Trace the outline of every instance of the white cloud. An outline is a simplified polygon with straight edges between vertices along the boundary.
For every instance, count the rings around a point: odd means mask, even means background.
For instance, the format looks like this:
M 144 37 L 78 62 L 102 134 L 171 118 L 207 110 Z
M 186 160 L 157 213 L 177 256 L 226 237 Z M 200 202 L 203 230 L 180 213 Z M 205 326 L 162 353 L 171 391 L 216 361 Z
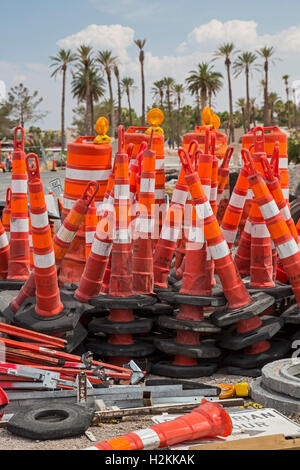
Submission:
M 74 49 L 83 44 L 90 45 L 97 49 L 111 49 L 119 58 L 120 62 L 127 62 L 129 58 L 127 50 L 133 43 L 134 37 L 134 31 L 131 27 L 123 26 L 119 24 L 111 25 L 99 25 L 93 24 L 75 34 L 66 37 L 57 41 L 57 46 L 64 48 L 69 48 Z

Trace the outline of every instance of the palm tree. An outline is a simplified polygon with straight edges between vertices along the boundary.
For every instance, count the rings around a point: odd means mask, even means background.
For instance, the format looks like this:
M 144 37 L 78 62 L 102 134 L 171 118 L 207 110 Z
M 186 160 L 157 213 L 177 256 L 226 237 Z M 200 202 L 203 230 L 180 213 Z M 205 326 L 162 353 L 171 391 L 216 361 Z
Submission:
M 153 83 L 152 91 L 153 99 L 156 99 L 156 97 L 159 97 L 160 101 L 160 106 L 162 110 L 163 108 L 164 89 L 164 81 L 162 80 L 158 80 Z
M 252 52 L 247 51 L 237 56 L 237 57 L 233 64 L 234 76 L 236 78 L 243 72 L 245 73 L 246 81 L 246 114 L 245 112 L 246 126 L 245 124 L 246 131 L 250 131 L 250 104 L 249 81 L 249 74 L 251 66 L 254 64 L 258 56 Z M 256 71 L 258 68 L 256 66 Z
M 196 95 L 196 118 L 198 125 L 201 121 L 201 117 L 200 100 L 199 92 L 200 90 L 199 85 L 197 81 L 190 83 L 187 88 L 189 92 L 190 92 L 192 96 Z
M 52 59 L 52 64 L 50 64 L 50 67 L 55 67 L 50 77 L 55 77 L 60 74 L 62 74 L 62 90 L 61 111 L 61 149 L 63 153 L 65 149 L 65 97 L 66 81 L 66 77 L 67 69 L 70 64 L 76 60 L 76 55 L 72 53 L 70 49 L 66 50 L 60 48 L 56 56 L 50 56 L 51 61 Z
M 117 58 L 112 56 L 112 51 L 108 50 L 103 50 L 98 52 L 97 60 L 106 72 L 109 90 L 109 91 L 111 106 L 110 116 L 111 120 L 111 134 L 113 138 L 115 135 L 115 125 L 114 106 L 112 86 L 111 73 L 112 69 L 116 63 Z
M 176 95 L 177 103 L 177 142 L 178 148 L 180 145 L 181 125 L 180 121 L 181 103 L 182 97 L 184 90 L 184 86 L 181 84 L 175 84 L 174 87 L 174 91 Z
M 117 81 L 118 97 L 118 127 L 121 123 L 121 119 L 122 121 L 121 114 L 122 113 L 121 106 L 121 88 L 119 71 L 118 67 L 115 63 L 113 70 L 114 68 L 114 73 Z
M 92 135 L 94 132 L 94 102 L 98 102 L 100 98 L 104 96 L 104 87 L 105 83 L 103 78 L 99 76 L 95 67 L 91 67 L 89 70 L 90 99 L 91 114 L 92 122 Z M 76 73 L 72 74 L 71 90 L 74 97 L 77 98 L 79 102 L 84 100 L 86 95 L 86 80 L 85 71 L 83 67 L 79 67 Z
M 140 51 L 139 55 L 139 59 L 141 68 L 141 72 L 142 92 L 142 126 L 145 126 L 145 90 L 144 69 L 144 52 L 143 48 L 144 48 L 146 42 L 146 38 L 145 38 L 141 40 L 140 39 L 134 40 L 135 44 L 136 44 Z
M 221 73 L 217 72 L 211 72 L 208 87 L 208 104 L 210 108 L 212 105 L 212 95 L 216 97 L 217 92 L 220 91 L 223 85 L 222 80 L 223 76 Z
M 92 47 L 85 45 L 81 45 L 77 50 L 77 58 L 79 62 L 83 67 L 85 72 L 86 90 L 85 100 L 86 102 L 86 135 L 92 135 L 92 111 L 91 107 L 90 86 L 90 68 L 92 67 L 94 60 L 91 55 L 92 51 Z
M 234 135 L 234 130 L 233 111 L 232 94 L 231 79 L 231 75 L 230 71 L 231 63 L 230 56 L 234 51 L 235 47 L 233 43 L 225 43 L 220 46 L 214 54 L 215 59 L 220 58 L 225 58 L 225 64 L 227 72 L 228 85 L 229 99 L 229 114 L 230 118 L 229 131 L 229 143 L 235 140 Z
M 132 111 L 130 99 L 130 89 L 131 91 L 134 87 L 134 79 L 130 77 L 124 77 L 121 81 L 121 86 L 124 92 L 126 93 L 128 101 L 129 115 L 129 121 L 131 127 L 132 125 Z
M 171 77 L 164 77 L 163 82 L 164 80 L 164 84 L 166 91 L 166 97 L 168 109 L 169 123 L 169 139 L 171 140 L 172 144 L 171 143 L 173 149 L 174 147 L 174 129 L 173 125 L 172 112 L 171 97 L 173 93 L 173 89 L 175 82 L 175 80 Z
M 294 126 L 297 130 L 298 125 L 297 120 L 297 108 L 296 93 L 296 89 L 294 88 L 292 89 L 293 95 L 294 111 Z
M 273 55 L 275 51 L 274 47 L 273 46 L 269 47 L 265 46 L 256 51 L 264 60 L 264 66 L 263 64 L 265 74 L 264 83 L 264 127 L 269 126 L 270 122 L 269 113 L 269 105 L 268 96 L 269 98 L 268 89 L 268 81 L 269 63 L 270 59 Z
M 287 75 L 288 74 L 282 76 L 283 82 L 284 80 L 286 95 L 287 104 L 288 122 L 288 128 L 290 128 L 291 127 L 290 116 L 289 96 L 289 86 L 288 81 L 290 77 L 291 76 Z
M 244 132 L 245 134 L 247 132 L 246 123 L 247 125 L 246 112 L 246 103 L 244 98 L 239 98 L 236 102 L 236 106 L 241 109 L 242 116 L 243 120 L 243 124 Z
M 279 100 L 280 99 L 277 93 L 273 92 L 270 92 L 268 96 L 268 100 L 270 113 L 270 124 L 273 125 L 274 123 L 274 109 L 276 104 Z
M 217 79 L 218 83 L 218 86 L 220 86 L 220 79 L 223 75 L 218 72 L 213 72 L 213 66 L 206 62 L 202 62 L 197 65 L 198 68 L 189 72 L 190 75 L 187 77 L 186 81 L 191 91 L 198 89 L 200 92 L 201 101 L 201 105 L 202 111 L 207 104 L 208 95 L 209 91 L 213 89 L 215 85 L 214 84 Z

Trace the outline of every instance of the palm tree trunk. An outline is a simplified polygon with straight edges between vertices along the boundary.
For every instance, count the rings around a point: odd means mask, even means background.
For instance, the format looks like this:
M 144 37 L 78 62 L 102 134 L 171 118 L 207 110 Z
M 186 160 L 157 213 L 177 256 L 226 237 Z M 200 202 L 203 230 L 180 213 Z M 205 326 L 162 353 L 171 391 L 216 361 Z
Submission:
M 111 134 L 114 139 L 115 136 L 115 120 L 114 111 L 113 96 L 111 80 L 111 77 L 110 70 L 106 70 L 108 83 L 109 87 L 110 100 L 111 106 Z
M 121 94 L 120 79 L 118 75 L 117 80 L 118 98 L 118 126 L 120 125 L 122 120 L 121 103 Z
M 161 89 L 160 94 L 160 105 L 163 110 L 163 92 Z
M 90 94 L 90 100 L 91 116 L 91 135 L 94 135 L 95 134 L 94 129 L 94 106 L 92 94 Z
M 91 115 L 90 96 L 90 85 L 89 68 L 90 67 L 86 66 L 86 112 L 86 133 L 87 135 L 91 135 Z
M 247 133 L 250 129 L 250 105 L 249 86 L 249 70 L 247 66 L 245 71 L 246 77 L 246 116 L 246 127 Z
M 197 120 L 198 124 L 201 124 L 201 117 L 200 100 L 199 91 L 198 89 L 196 97 L 197 109 Z
M 180 107 L 181 103 L 180 96 L 178 96 L 178 101 L 177 118 L 177 142 L 178 148 L 180 145 L 180 136 L 181 132 L 180 119 Z
M 127 89 L 126 91 L 128 100 L 129 116 L 129 123 L 131 127 L 132 125 L 132 112 L 130 98 L 130 92 L 128 88 Z
M 289 97 L 289 89 L 287 86 L 286 91 L 287 101 L 287 105 L 288 121 L 288 128 L 289 130 L 291 126 L 290 117 L 290 112 Z
M 62 92 L 61 113 L 61 151 L 64 152 L 65 150 L 65 95 L 66 75 L 66 71 L 67 70 L 63 69 Z
M 143 60 L 141 60 L 141 72 L 142 90 L 142 126 L 145 126 L 145 88 L 144 71 L 144 67 Z
M 209 106 L 211 109 L 212 103 L 212 94 L 211 90 L 209 90 L 208 95 L 208 100 Z
M 202 88 L 201 91 L 201 109 L 203 113 L 203 109 L 206 107 L 207 97 L 207 92 L 206 88 Z
M 235 138 L 234 135 L 234 131 L 233 112 L 232 93 L 231 81 L 230 72 L 230 64 L 226 63 L 227 73 L 228 81 L 229 101 L 229 107 L 230 113 L 229 111 L 230 116 L 229 129 L 229 143 L 234 142 Z
M 268 92 L 268 62 L 269 61 L 265 60 L 264 68 L 265 72 L 264 95 L 264 127 L 270 126 L 269 125 L 269 111 Z
M 174 131 L 172 115 L 171 106 L 170 96 L 170 92 L 171 91 L 167 90 L 167 95 L 168 109 L 169 119 L 170 133 L 169 133 L 171 141 L 172 141 L 172 148 L 174 148 Z

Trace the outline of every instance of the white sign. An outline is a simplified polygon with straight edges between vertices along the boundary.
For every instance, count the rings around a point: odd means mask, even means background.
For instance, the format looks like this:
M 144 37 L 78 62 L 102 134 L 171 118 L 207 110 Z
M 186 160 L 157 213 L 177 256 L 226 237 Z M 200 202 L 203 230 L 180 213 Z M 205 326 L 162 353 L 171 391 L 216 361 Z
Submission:
M 277 434 L 282 434 L 286 437 L 300 437 L 300 425 L 290 420 L 276 410 L 269 408 L 264 408 L 257 410 L 244 410 L 230 411 L 229 414 L 232 421 L 233 427 L 231 435 L 225 438 L 217 438 L 198 440 L 186 442 L 170 447 L 171 449 L 182 450 L 187 450 L 190 445 L 237 440 L 246 438 L 266 436 Z M 153 417 L 152 419 L 155 423 L 159 423 L 172 420 L 181 415 L 170 415 L 165 413 L 165 414 Z

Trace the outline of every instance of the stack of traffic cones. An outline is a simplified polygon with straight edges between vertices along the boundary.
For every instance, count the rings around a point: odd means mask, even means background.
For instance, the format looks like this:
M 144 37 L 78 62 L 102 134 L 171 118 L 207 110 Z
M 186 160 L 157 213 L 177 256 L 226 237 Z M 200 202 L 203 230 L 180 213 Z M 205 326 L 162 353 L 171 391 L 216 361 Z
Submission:
M 135 294 L 133 287 L 132 256 L 132 245 L 130 219 L 129 165 L 128 156 L 125 150 L 124 127 L 119 125 L 118 151 L 115 156 L 114 208 L 115 217 L 113 235 L 113 244 L 111 258 L 111 271 L 108 295 L 94 297 L 89 301 L 93 305 L 103 307 L 103 304 L 111 310 L 108 318 L 96 318 L 89 323 L 89 330 L 94 333 L 102 332 L 109 334 L 108 342 L 101 340 L 87 342 L 87 347 L 95 353 L 109 357 L 109 361 L 115 364 L 125 364 L 132 358 L 145 357 L 153 352 L 152 345 L 134 339 L 131 334 L 147 332 L 151 329 L 152 321 L 145 318 L 134 319 L 133 309 L 149 305 L 155 302 L 154 296 Z M 152 167 L 146 152 L 145 165 Z M 147 185 L 141 179 L 141 189 L 146 191 Z

